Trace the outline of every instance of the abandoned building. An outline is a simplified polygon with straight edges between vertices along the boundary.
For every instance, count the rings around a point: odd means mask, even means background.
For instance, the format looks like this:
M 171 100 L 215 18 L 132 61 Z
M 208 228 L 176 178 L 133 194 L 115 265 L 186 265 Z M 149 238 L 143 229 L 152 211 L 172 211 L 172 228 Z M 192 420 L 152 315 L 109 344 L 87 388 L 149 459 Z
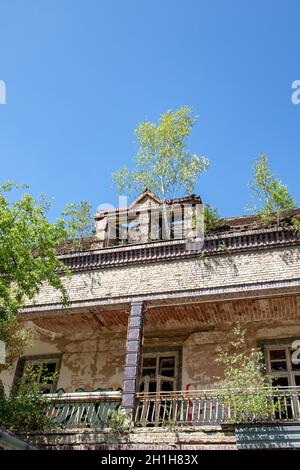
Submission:
M 127 208 L 98 212 L 95 216 L 95 236 L 76 248 L 68 242 L 57 254 L 72 271 L 72 276 L 64 281 L 71 301 L 67 307 L 61 306 L 59 293 L 45 284 L 33 303 L 24 309 L 20 319 L 34 334 L 34 343 L 15 363 L 13 369 L 1 374 L 8 390 L 21 377 L 27 365 L 32 364 L 52 372 L 57 371 L 56 380 L 46 384 L 40 378 L 40 387 L 49 397 L 49 412 L 59 427 L 45 435 L 34 435 L 32 441 L 49 449 L 151 448 L 235 449 L 239 433 L 231 428 L 228 410 L 218 400 L 215 390 L 216 377 L 222 376 L 222 368 L 216 361 L 216 346 L 227 346 L 234 324 L 241 324 L 246 330 L 247 347 L 262 348 L 268 373 L 272 375 L 284 402 L 285 410 L 273 416 L 272 423 L 261 423 L 261 429 L 277 424 L 279 431 L 300 421 L 300 364 L 292 360 L 295 341 L 300 340 L 300 238 L 287 226 L 260 227 L 254 216 L 227 218 L 220 230 L 204 236 L 200 249 L 188 246 L 185 232 L 177 229 L 181 222 L 172 215 L 167 238 L 162 236 L 162 203 L 151 191 L 145 191 Z M 131 416 L 134 424 L 130 437 L 113 437 L 106 425 L 109 410 L 121 407 Z M 198 197 L 193 196 L 168 202 L 172 214 L 188 205 L 193 209 L 202 200 Z M 177 433 L 172 432 L 170 422 L 176 425 Z

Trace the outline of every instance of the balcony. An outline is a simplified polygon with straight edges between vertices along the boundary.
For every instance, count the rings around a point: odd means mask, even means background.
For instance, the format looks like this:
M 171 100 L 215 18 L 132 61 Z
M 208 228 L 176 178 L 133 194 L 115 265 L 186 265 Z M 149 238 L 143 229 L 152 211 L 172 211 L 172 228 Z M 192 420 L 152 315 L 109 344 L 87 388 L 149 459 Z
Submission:
M 210 426 L 223 424 L 248 423 L 293 423 L 300 421 L 300 387 L 283 387 L 279 389 L 268 389 L 264 396 L 269 405 L 269 416 L 264 418 L 247 412 L 242 417 L 240 411 L 233 405 L 228 405 L 228 400 L 225 395 L 216 390 L 185 391 L 137 394 L 137 405 L 133 424 L 138 427 L 160 427 L 164 426 L 175 427 L 187 427 Z M 108 427 L 108 419 L 110 410 L 118 409 L 121 404 L 122 392 L 102 391 L 100 392 L 81 392 L 54 394 L 47 395 L 49 403 L 47 413 L 53 423 L 65 429 L 80 428 L 89 428 L 100 429 Z M 253 393 L 248 391 L 240 391 L 241 396 L 248 400 L 253 397 Z
M 80 428 L 95 428 L 99 429 L 106 427 L 109 414 L 109 411 L 119 408 L 121 403 L 122 393 L 119 391 L 98 391 L 94 392 L 84 392 L 64 393 L 48 394 L 47 397 L 49 404 L 47 408 L 47 415 L 54 424 L 65 429 Z
M 138 394 L 138 404 L 135 419 L 135 424 L 141 426 L 160 426 L 164 425 L 175 426 L 196 426 L 239 423 L 268 422 L 292 422 L 300 420 L 300 387 L 286 387 L 286 388 L 266 390 L 265 399 L 268 404 L 269 413 L 267 418 L 262 418 L 258 415 L 243 413 L 234 404 L 228 405 L 229 400 L 225 393 L 215 390 L 189 391 L 184 391 L 155 394 Z M 238 392 L 249 404 L 253 396 L 253 392 L 243 391 Z

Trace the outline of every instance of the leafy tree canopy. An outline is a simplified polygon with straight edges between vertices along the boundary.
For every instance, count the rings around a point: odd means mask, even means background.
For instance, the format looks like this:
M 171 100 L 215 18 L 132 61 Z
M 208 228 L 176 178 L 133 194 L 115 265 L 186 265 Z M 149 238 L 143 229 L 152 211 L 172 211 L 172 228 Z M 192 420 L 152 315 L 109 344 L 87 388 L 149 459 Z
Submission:
M 219 216 L 219 212 L 216 208 L 212 207 L 208 204 L 204 204 L 204 213 L 203 211 L 204 218 L 204 230 L 205 234 L 208 234 L 215 231 L 223 228 L 224 226 L 224 220 Z
M 146 121 L 140 124 L 135 132 L 137 139 L 138 151 L 134 159 L 134 168 L 132 172 L 125 166 L 112 175 L 113 183 L 117 186 L 119 193 L 139 193 L 147 188 L 155 193 L 163 200 L 175 198 L 179 194 L 185 195 L 193 193 L 196 182 L 201 173 L 207 170 L 209 162 L 207 158 L 198 156 L 189 152 L 186 147 L 186 140 L 190 135 L 196 120 L 190 107 L 184 106 L 174 112 L 168 111 L 161 115 L 157 124 Z
M 5 342 L 9 359 L 17 355 L 29 339 L 27 332 L 19 327 L 17 316 L 27 299 L 32 299 L 45 281 L 60 292 L 63 305 L 67 303 L 67 294 L 63 285 L 61 274 L 70 274 L 64 265 L 56 256 L 56 248 L 67 239 L 77 238 L 89 233 L 91 226 L 91 220 L 88 203 L 82 202 L 78 205 L 70 204 L 54 223 L 50 222 L 47 217 L 50 206 L 50 202 L 43 196 L 36 199 L 29 194 L 27 186 L 19 186 L 8 181 L 0 187 L 0 340 Z M 22 193 L 20 197 L 18 193 L 20 189 Z
M 264 225 L 270 225 L 275 221 L 279 225 L 283 213 L 290 211 L 296 208 L 296 203 L 292 196 L 289 193 L 287 185 L 285 185 L 271 173 L 267 155 L 261 154 L 255 163 L 253 169 L 253 177 L 250 186 L 258 203 L 258 207 L 254 206 L 253 209 L 256 211 Z
M 273 416 L 280 406 L 280 400 L 275 405 L 270 398 L 272 391 L 270 391 L 272 383 L 272 377 L 266 374 L 262 350 L 248 347 L 245 338 L 246 330 L 242 330 L 240 324 L 233 327 L 232 338 L 226 350 L 219 346 L 217 348 L 217 356 L 216 361 L 224 367 L 224 376 L 218 383 L 218 395 L 222 400 L 223 404 L 231 410 L 231 416 L 229 420 L 236 422 L 251 422 L 269 419 Z M 277 387 L 272 387 L 275 393 Z

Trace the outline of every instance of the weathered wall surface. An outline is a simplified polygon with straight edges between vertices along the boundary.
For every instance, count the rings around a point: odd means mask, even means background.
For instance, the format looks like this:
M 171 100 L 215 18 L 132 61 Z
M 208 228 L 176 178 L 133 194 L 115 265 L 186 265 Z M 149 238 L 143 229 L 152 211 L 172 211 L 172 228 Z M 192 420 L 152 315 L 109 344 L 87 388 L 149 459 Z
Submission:
M 216 347 L 219 345 L 224 348 L 228 348 L 228 343 L 232 337 L 231 330 L 228 326 L 223 329 L 219 329 L 212 332 L 206 332 L 192 334 L 185 342 L 182 349 L 183 353 L 183 366 L 182 381 L 183 389 L 197 389 L 210 388 L 216 380 L 216 377 L 222 377 L 222 368 L 219 364 L 215 362 L 216 356 Z M 246 333 L 245 338 L 249 349 L 257 347 L 260 340 L 291 339 L 291 344 L 294 339 L 300 339 L 300 320 L 287 320 L 284 322 L 258 322 L 246 325 Z
M 98 388 L 112 388 L 115 390 L 123 386 L 123 376 L 125 357 L 125 352 L 126 338 L 118 335 L 108 335 L 104 337 L 81 339 L 74 341 L 59 337 L 36 339 L 31 347 L 24 351 L 24 356 L 34 356 L 58 354 L 62 356 L 61 366 L 57 388 L 62 388 L 67 392 L 71 392 L 82 386 L 85 390 L 92 391 Z M 2 372 L 1 377 L 8 391 L 11 386 L 16 367 L 16 362 L 13 367 L 8 371 Z
M 125 338 L 121 339 L 114 337 L 107 337 L 66 344 L 65 350 L 63 353 L 61 373 L 58 385 L 68 391 L 74 391 L 77 387 L 82 387 L 86 390 L 92 391 L 98 388 L 112 388 L 115 390 L 123 386 L 123 376 L 125 357 Z
M 64 336 L 48 336 L 39 332 L 39 337 L 35 341 L 33 346 L 26 351 L 24 355 L 36 356 L 34 355 L 62 354 L 62 362 L 58 384 L 58 388 L 63 388 L 67 391 L 74 391 L 77 387 L 82 387 L 89 392 L 100 387 L 117 389 L 123 386 L 126 340 L 125 334 L 115 333 L 94 335 L 88 338 L 69 339 Z M 147 338 L 145 342 L 146 351 L 171 351 L 181 349 L 181 367 L 180 388 L 187 390 L 210 388 L 216 381 L 216 377 L 222 377 L 222 367 L 215 362 L 217 344 L 226 347 L 231 337 L 231 326 L 227 324 L 210 331 L 193 333 L 188 335 L 187 339 L 165 335 L 165 339 Z M 300 339 L 300 320 L 293 320 L 281 321 L 263 321 L 246 324 L 248 348 L 256 347 L 259 340 L 280 339 Z M 1 377 L 9 389 L 14 376 L 15 367 L 10 371 L 4 372 Z
M 71 431 L 64 431 L 50 432 L 45 435 L 32 434 L 28 436 L 20 436 L 38 447 L 50 450 L 88 450 L 119 449 L 130 450 L 137 449 L 184 450 L 236 450 L 236 439 L 233 427 L 227 426 L 206 426 L 208 427 L 188 428 L 179 428 L 174 430 L 157 428 L 137 428 L 128 435 L 123 436 L 117 435 L 108 429 L 102 431 L 75 429 Z
M 131 296 L 198 289 L 234 286 L 285 280 L 300 279 L 300 248 L 295 246 L 287 248 L 264 249 L 260 251 L 234 253 L 207 257 L 203 259 L 191 259 L 117 267 L 105 268 L 97 270 L 74 273 L 71 279 L 64 281 L 71 301 L 103 299 L 119 298 Z M 60 301 L 59 293 L 46 285 L 40 292 L 36 299 L 36 304 L 56 303 Z

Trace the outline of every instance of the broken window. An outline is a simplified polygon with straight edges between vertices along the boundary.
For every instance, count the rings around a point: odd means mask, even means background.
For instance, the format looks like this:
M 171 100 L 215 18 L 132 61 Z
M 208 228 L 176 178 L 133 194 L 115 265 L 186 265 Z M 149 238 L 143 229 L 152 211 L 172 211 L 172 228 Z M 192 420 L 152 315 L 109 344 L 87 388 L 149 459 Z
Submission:
M 42 393 L 55 393 L 57 387 L 58 375 L 60 368 L 61 356 L 46 357 L 24 357 L 19 359 L 16 370 L 14 381 L 14 386 L 21 386 L 26 383 L 26 372 L 29 368 L 33 373 L 34 379 Z
M 300 364 L 295 364 L 292 359 L 292 355 L 294 351 L 287 345 L 269 345 L 265 347 L 266 355 L 267 371 L 274 379 L 273 384 L 279 386 L 300 386 Z
M 167 352 L 169 353 L 146 354 L 144 355 L 142 365 L 142 374 L 140 384 L 140 392 L 150 393 L 153 392 L 167 392 L 176 390 L 178 387 L 178 352 Z

